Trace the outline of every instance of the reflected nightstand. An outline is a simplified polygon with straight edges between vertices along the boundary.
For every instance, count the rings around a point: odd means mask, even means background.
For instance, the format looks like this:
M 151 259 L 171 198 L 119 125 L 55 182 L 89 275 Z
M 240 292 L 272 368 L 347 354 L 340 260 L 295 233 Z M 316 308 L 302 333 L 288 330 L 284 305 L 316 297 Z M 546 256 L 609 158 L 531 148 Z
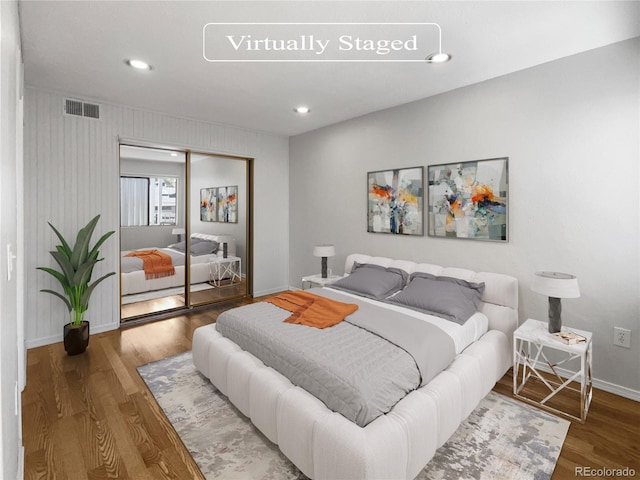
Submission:
M 230 286 L 241 282 L 241 261 L 240 257 L 232 256 L 226 257 L 215 257 L 209 261 L 209 272 L 210 284 L 215 287 Z M 222 285 L 222 280 L 229 280 L 228 285 Z

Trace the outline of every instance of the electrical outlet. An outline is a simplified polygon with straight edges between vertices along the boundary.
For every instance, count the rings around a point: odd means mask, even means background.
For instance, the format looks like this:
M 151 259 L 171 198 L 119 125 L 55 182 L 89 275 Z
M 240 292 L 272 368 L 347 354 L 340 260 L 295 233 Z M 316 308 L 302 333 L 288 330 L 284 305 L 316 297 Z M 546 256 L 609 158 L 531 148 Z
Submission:
M 614 335 L 613 344 L 621 347 L 630 348 L 631 331 L 627 329 L 619 327 L 614 327 Z

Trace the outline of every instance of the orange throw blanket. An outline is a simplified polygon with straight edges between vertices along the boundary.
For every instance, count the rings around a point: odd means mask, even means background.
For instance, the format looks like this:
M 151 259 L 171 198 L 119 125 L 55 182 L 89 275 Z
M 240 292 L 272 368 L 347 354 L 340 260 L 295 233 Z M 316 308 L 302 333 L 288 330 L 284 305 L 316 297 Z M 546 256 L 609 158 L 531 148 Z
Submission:
M 153 249 L 155 250 L 141 250 L 128 253 L 126 256 L 131 257 L 137 257 L 142 259 L 146 279 L 154 279 L 175 275 L 175 268 L 172 264 L 172 260 L 171 256 L 163 252 Z
M 293 313 L 283 322 L 305 325 L 315 327 L 320 329 L 332 326 L 342 321 L 348 315 L 354 312 L 358 309 L 358 305 L 344 303 L 302 291 L 287 292 L 265 300 L 266 301 Z

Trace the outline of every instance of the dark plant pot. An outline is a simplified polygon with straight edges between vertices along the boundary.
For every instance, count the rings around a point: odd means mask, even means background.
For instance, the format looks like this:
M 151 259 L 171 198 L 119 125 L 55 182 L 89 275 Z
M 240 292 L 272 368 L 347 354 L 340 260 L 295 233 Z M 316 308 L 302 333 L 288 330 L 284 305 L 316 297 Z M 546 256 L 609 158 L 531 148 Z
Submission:
M 69 323 L 64 326 L 64 343 L 65 351 L 70 355 L 76 355 L 85 352 L 86 349 L 89 343 L 90 330 L 88 321 L 84 321 L 77 325 Z

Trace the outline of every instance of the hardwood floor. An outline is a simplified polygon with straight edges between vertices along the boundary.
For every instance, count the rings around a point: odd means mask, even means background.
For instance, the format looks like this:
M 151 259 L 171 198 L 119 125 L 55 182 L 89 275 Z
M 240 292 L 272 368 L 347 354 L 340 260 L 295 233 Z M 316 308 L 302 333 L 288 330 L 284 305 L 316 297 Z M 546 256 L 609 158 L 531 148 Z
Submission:
M 133 319 L 139 316 L 154 313 L 158 313 L 169 310 L 184 307 L 185 303 L 184 293 L 175 295 L 170 295 L 148 300 L 125 304 L 121 305 L 121 317 L 123 322 Z M 228 280 L 223 281 L 222 286 L 198 291 L 191 291 L 191 306 L 196 306 L 212 302 L 216 302 L 239 298 L 245 296 L 247 291 L 246 279 L 243 278 L 238 284 L 229 284 Z
M 59 479 L 202 479 L 202 475 L 136 371 L 137 366 L 183 352 L 191 348 L 192 333 L 196 327 L 214 322 L 219 313 L 233 306 L 260 300 L 245 299 L 215 305 L 205 311 L 192 312 L 169 319 L 116 331 L 93 335 L 88 349 L 84 354 L 73 357 L 67 356 L 61 343 L 28 350 L 27 385 L 22 395 L 26 479 L 54 478 Z M 553 477 L 557 480 L 576 477 L 574 467 L 609 468 L 633 468 L 640 476 L 640 404 L 599 390 L 594 390 L 593 402 L 585 425 L 572 423 Z M 495 386 L 496 391 L 511 397 L 512 379 L 509 371 Z
M 585 424 L 572 422 L 551 480 L 561 480 L 580 477 L 576 472 L 576 468 L 605 469 L 623 469 L 627 467 L 635 471 L 635 476 L 626 478 L 640 478 L 640 403 L 594 388 L 592 401 Z M 493 388 L 497 392 L 513 398 L 512 369 Z M 578 399 L 567 396 L 565 403 L 559 402 L 554 406 L 570 411 Z M 544 393 L 545 386 L 540 381 L 533 389 Z M 612 478 L 616 475 L 605 475 L 591 478 Z

